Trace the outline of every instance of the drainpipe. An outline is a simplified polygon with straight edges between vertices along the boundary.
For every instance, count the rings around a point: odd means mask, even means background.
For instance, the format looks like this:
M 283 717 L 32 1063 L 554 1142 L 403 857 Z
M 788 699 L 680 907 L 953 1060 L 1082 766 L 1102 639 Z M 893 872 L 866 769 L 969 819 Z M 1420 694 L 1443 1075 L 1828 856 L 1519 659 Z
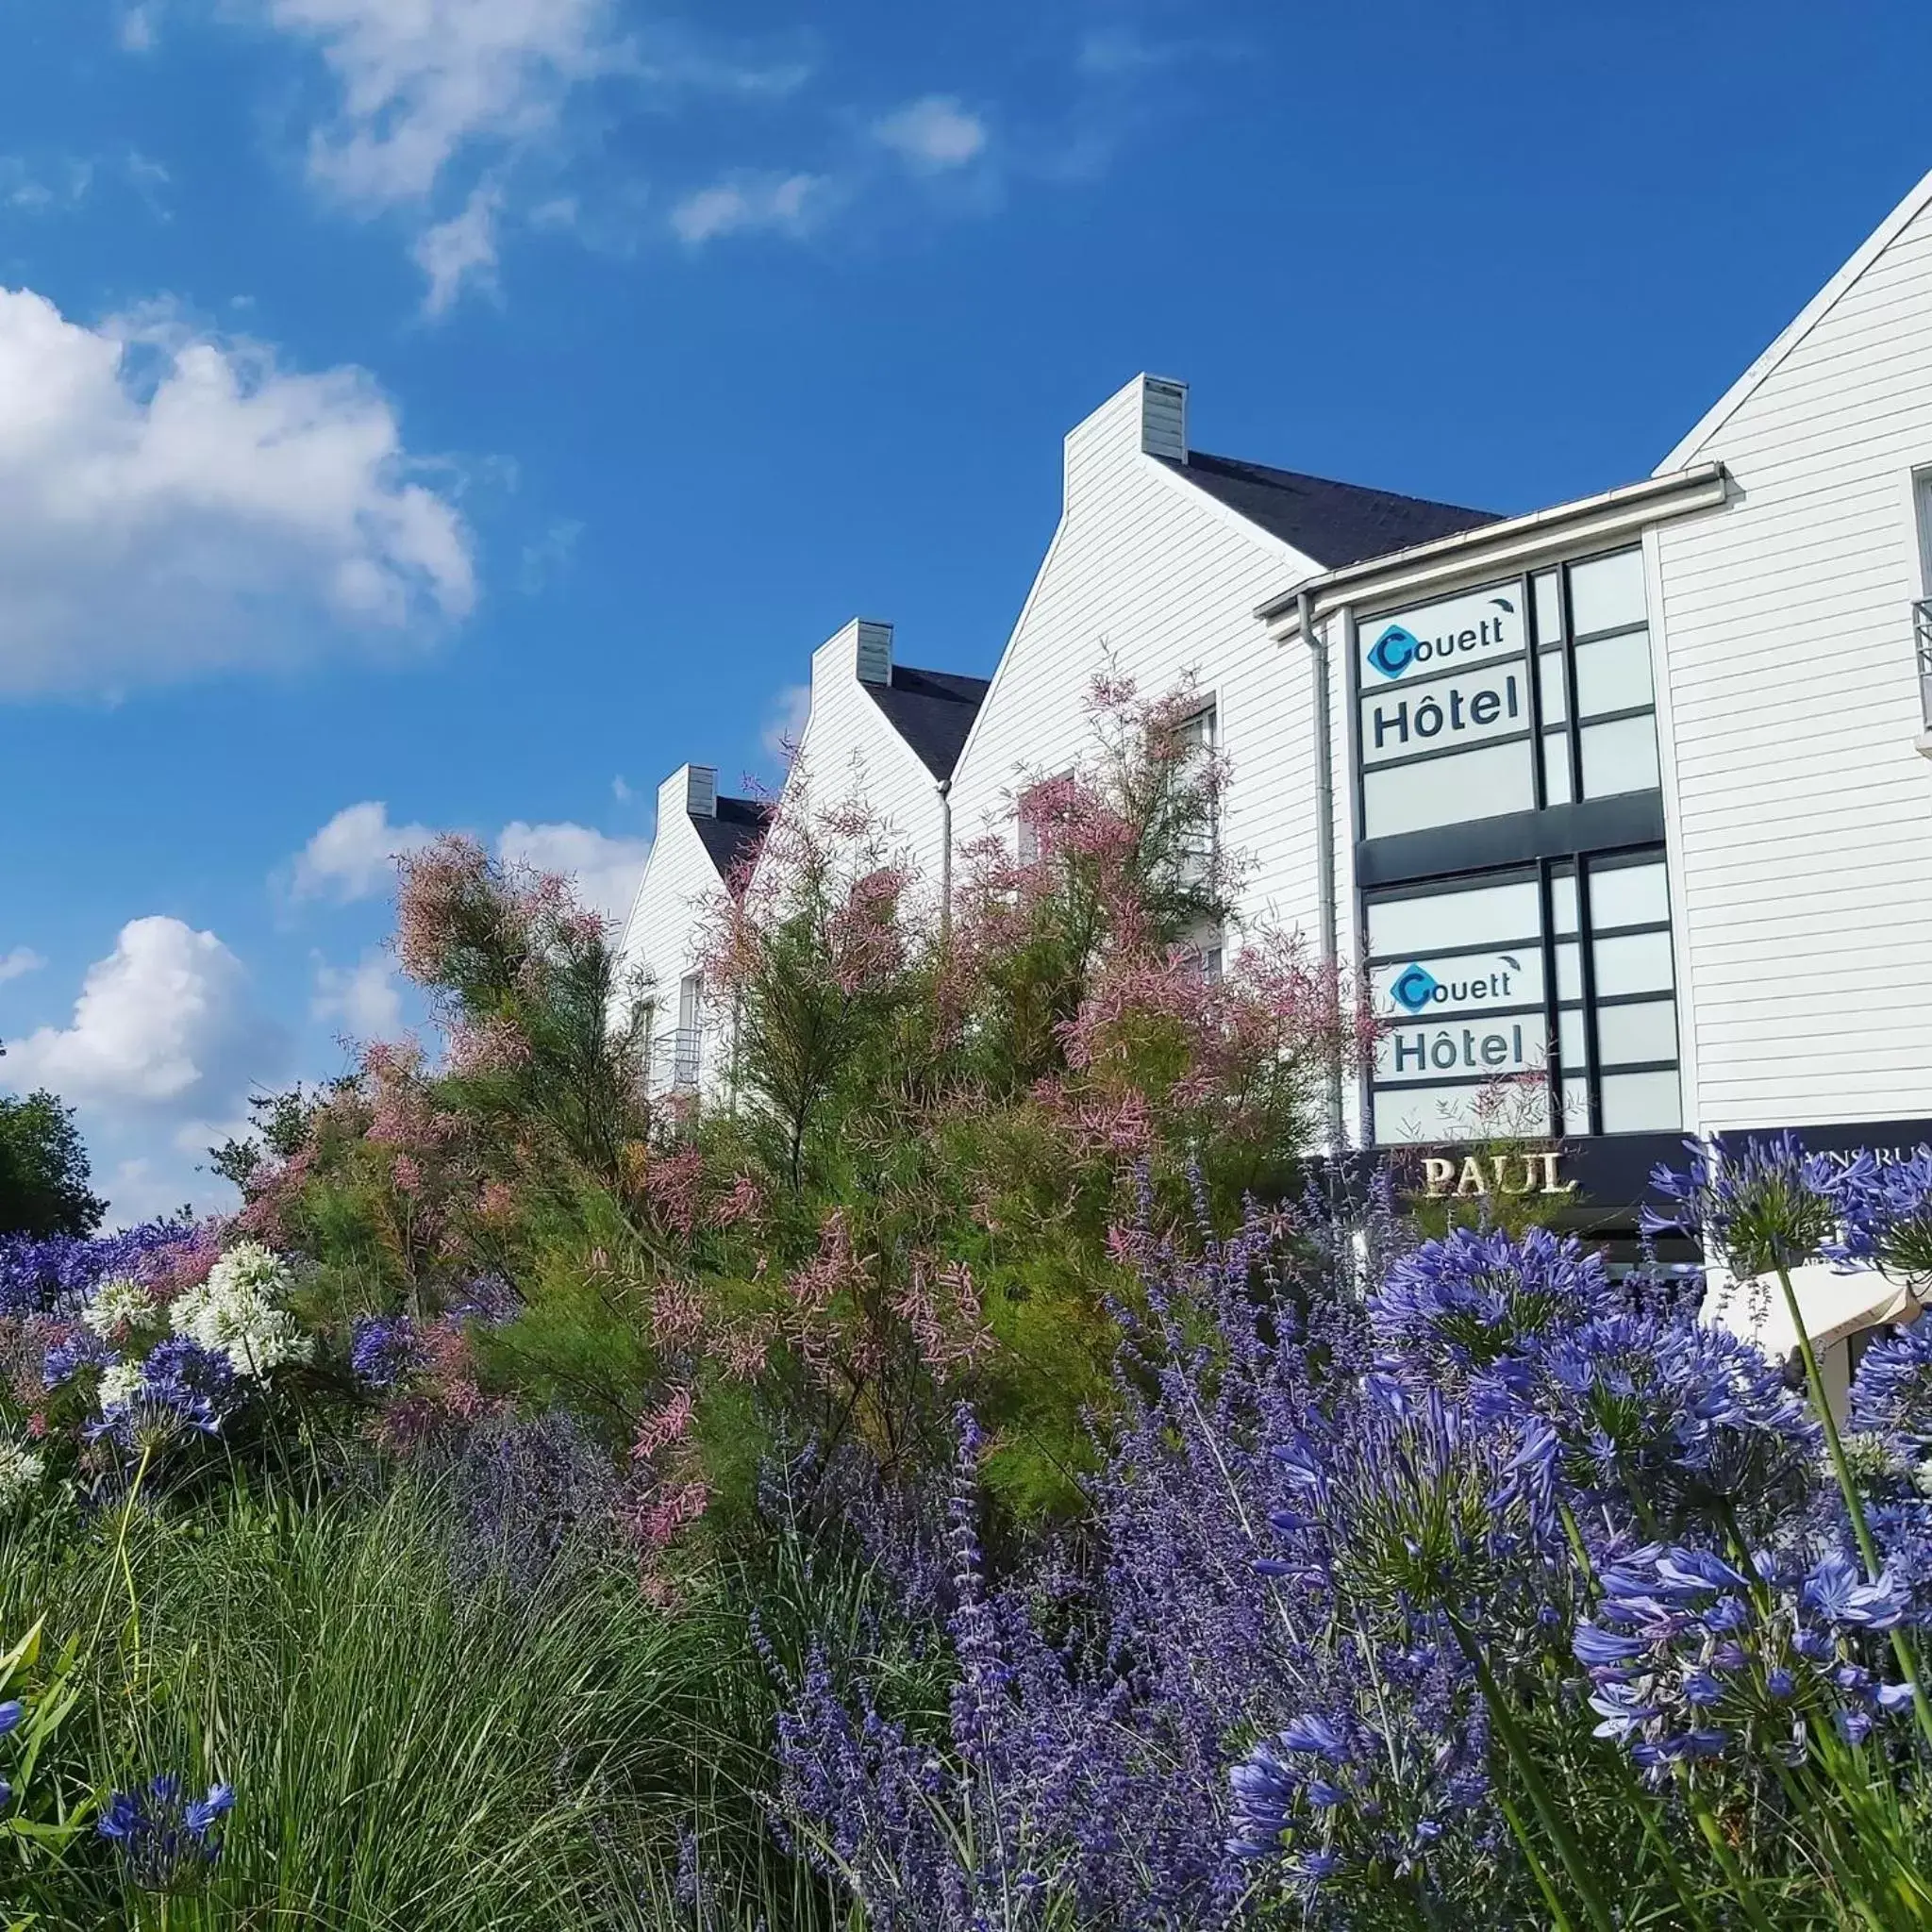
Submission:
M 1329 656 L 1326 640 L 1317 629 L 1314 613 L 1315 594 L 1312 587 L 1304 587 L 1297 597 L 1301 638 L 1310 652 L 1314 690 L 1313 718 L 1316 774 L 1315 820 L 1317 857 L 1319 957 L 1326 977 L 1339 986 L 1338 905 L 1336 877 Z M 1339 1053 L 1328 1069 L 1327 1130 L 1330 1155 L 1340 1153 L 1344 1132 L 1342 1074 Z M 1339 1028 L 1341 1015 L 1338 1008 L 1335 1017 Z
M 952 923 L 952 880 L 953 876 L 951 784 L 950 777 L 940 778 L 937 785 L 941 818 L 941 930 L 942 942 L 949 941 Z

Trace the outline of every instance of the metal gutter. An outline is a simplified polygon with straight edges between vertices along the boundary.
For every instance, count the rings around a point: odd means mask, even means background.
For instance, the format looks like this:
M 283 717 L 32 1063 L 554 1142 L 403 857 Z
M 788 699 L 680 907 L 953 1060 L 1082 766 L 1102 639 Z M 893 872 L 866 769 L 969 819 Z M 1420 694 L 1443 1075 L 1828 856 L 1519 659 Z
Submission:
M 1261 606 L 1256 613 L 1280 642 L 1300 632 L 1304 620 L 1314 621 L 1346 605 L 1429 591 L 1484 571 L 1520 568 L 1551 554 L 1599 541 L 1611 542 L 1661 522 L 1723 507 L 1730 483 L 1723 463 L 1709 463 L 1666 476 L 1648 478 L 1604 492 L 1337 568 Z

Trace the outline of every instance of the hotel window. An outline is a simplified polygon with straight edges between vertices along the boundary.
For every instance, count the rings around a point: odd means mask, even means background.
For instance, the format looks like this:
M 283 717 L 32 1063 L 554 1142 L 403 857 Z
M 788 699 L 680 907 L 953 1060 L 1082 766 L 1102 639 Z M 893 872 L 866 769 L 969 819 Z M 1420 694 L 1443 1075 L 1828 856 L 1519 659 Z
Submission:
M 1370 1139 L 1381 1145 L 1520 1136 L 1614 1134 L 1675 1130 L 1682 1121 L 1671 919 L 1663 856 L 1655 848 L 1546 862 L 1372 894 L 1366 900 L 1368 974 L 1374 1009 L 1385 1024 L 1369 1079 Z
M 1659 779 L 1642 551 L 1631 548 L 1540 574 L 1531 581 L 1541 735 L 1540 771 L 1544 804 L 1555 805 L 1657 790 Z
M 1398 613 L 1358 621 L 1356 657 L 1361 837 L 1374 840 L 1582 801 L 1656 791 L 1659 783 L 1642 552 L 1635 547 L 1505 581 Z
M 1176 775 L 1183 786 L 1194 783 L 1212 761 L 1217 743 L 1217 710 L 1209 705 L 1181 723 L 1177 733 L 1182 746 Z M 1181 848 L 1180 883 L 1188 887 L 1201 886 L 1211 876 L 1219 838 L 1218 807 L 1203 824 L 1191 828 Z

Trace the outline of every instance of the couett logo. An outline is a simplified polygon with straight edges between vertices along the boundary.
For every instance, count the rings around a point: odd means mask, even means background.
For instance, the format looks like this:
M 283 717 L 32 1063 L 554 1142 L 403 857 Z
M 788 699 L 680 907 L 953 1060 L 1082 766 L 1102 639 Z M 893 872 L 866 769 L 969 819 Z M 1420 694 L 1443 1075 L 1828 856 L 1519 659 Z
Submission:
M 1420 641 L 1401 625 L 1391 625 L 1383 633 L 1367 654 L 1367 661 L 1379 673 L 1388 677 L 1396 678 L 1414 660 Z
M 1391 990 L 1391 997 L 1411 1014 L 1419 1013 L 1434 999 L 1441 990 L 1441 983 L 1421 963 L 1411 963 L 1395 980 Z
M 1504 618 L 1483 618 L 1476 625 L 1444 633 L 1433 639 L 1421 639 L 1401 624 L 1390 624 L 1364 655 L 1368 664 L 1384 677 L 1395 680 L 1413 665 L 1447 659 L 1459 653 L 1467 654 L 1504 641 Z M 1514 616 L 1514 604 L 1505 596 L 1491 595 L 1487 602 L 1507 616 Z

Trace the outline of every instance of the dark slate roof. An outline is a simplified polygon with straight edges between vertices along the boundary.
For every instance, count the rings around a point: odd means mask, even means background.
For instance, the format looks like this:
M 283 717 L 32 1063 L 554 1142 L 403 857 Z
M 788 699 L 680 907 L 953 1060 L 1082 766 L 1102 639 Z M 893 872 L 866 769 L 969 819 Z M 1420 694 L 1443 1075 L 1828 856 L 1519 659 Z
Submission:
M 1184 462 L 1160 458 L 1173 470 L 1251 522 L 1275 535 L 1325 569 L 1334 569 L 1503 520 L 1500 515 L 1192 451 Z
M 720 795 L 716 800 L 716 818 L 691 815 L 691 821 L 722 878 L 730 881 L 737 868 L 755 853 L 772 814 L 772 806 L 765 801 Z
M 936 778 L 950 778 L 990 682 L 986 679 L 893 664 L 889 686 L 866 685 L 874 702 Z

